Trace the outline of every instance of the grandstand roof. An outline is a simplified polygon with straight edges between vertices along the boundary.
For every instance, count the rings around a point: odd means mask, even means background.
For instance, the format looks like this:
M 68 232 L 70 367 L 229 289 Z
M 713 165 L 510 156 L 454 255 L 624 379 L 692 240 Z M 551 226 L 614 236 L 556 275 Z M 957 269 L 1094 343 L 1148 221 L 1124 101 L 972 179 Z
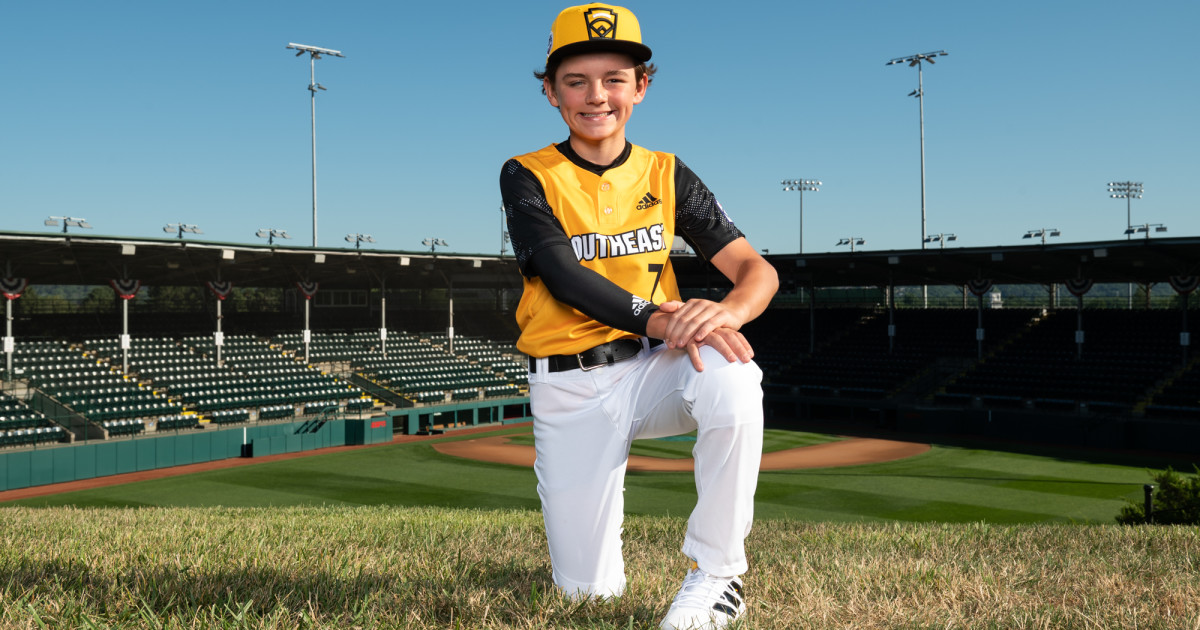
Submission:
M 389 288 L 418 287 L 493 288 L 500 286 L 520 287 L 516 263 L 512 257 L 414 252 L 233 244 L 174 239 L 134 238 L 65 234 L 0 233 L 0 273 L 25 278 L 32 284 L 55 285 L 106 285 L 111 279 L 132 278 L 147 286 L 193 286 L 220 279 L 245 287 L 287 287 L 298 281 L 319 282 L 325 287 L 350 289 L 377 288 L 384 282 Z
M 515 288 L 521 286 L 516 264 L 511 256 L 234 244 L 163 238 L 134 238 L 68 234 L 0 232 L 0 264 L 5 276 L 24 277 L 32 284 L 103 285 L 116 278 L 136 279 L 149 286 L 188 286 L 219 279 L 231 281 L 237 286 L 289 286 L 298 281 L 320 282 L 326 288 L 358 289 L 379 287 L 382 281 L 391 287 Z M 976 278 L 990 279 L 994 284 L 1049 284 L 1079 277 L 1101 282 L 1165 282 L 1171 275 L 1200 275 L 1200 238 L 1186 237 L 1016 246 L 768 255 L 785 284 L 822 287 L 942 284 L 959 285 Z M 727 285 L 716 270 L 695 255 L 672 257 L 681 286 Z
M 1097 242 L 915 250 L 863 251 L 808 255 L 789 254 L 770 257 L 784 281 L 791 280 L 802 286 L 882 286 L 890 283 L 897 286 L 934 285 L 961 285 L 973 279 L 989 279 L 995 284 L 1051 284 L 1078 278 L 1091 279 L 1096 282 L 1166 282 L 1170 276 L 1200 275 L 1200 238 L 1144 238 Z

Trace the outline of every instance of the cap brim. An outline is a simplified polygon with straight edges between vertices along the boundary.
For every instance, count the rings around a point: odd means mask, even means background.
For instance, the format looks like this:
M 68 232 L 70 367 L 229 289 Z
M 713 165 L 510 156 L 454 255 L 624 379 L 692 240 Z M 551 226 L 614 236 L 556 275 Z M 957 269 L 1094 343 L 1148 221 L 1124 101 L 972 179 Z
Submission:
M 651 49 L 643 44 L 635 42 L 619 40 L 601 40 L 597 39 L 577 42 L 565 45 L 552 52 L 547 59 L 547 66 L 550 66 L 569 56 L 598 52 L 615 52 L 630 55 L 636 63 L 643 63 L 650 60 L 652 53 Z

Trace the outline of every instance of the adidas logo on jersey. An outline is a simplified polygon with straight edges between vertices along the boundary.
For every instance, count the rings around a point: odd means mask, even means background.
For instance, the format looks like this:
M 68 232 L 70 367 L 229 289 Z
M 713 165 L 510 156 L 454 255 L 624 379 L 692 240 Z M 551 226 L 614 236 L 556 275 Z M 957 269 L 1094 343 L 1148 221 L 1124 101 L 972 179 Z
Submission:
M 636 207 L 637 210 L 645 210 L 657 205 L 661 204 L 661 199 L 654 197 L 651 193 L 647 192 L 639 202 Z
M 637 296 L 632 296 L 632 310 L 634 316 L 640 316 L 646 307 L 650 305 L 650 302 Z

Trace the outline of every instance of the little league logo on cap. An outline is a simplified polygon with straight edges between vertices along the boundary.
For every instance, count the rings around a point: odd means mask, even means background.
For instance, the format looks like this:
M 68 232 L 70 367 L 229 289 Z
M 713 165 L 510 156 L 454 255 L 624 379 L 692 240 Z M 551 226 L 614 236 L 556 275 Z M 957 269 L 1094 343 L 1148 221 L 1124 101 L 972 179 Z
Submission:
M 640 26 L 636 17 L 631 11 L 623 7 L 599 4 L 590 4 L 566 8 L 560 13 L 553 24 L 547 53 L 547 66 L 557 62 L 566 56 L 591 52 L 617 52 L 630 55 L 638 63 L 647 62 L 651 57 L 651 49 L 642 43 Z
M 615 39 L 617 17 L 613 9 L 602 7 L 596 7 L 585 10 L 585 15 L 589 37 L 591 39 Z

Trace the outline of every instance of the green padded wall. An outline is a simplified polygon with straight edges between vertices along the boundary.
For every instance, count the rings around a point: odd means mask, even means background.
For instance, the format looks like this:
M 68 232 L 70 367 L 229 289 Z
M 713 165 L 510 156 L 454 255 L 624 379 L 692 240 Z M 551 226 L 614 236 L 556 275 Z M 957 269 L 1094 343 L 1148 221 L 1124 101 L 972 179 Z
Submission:
M 102 443 L 93 444 L 93 448 L 96 455 L 96 476 L 105 476 L 117 474 L 117 459 L 118 445 L 114 443 Z
M 52 451 L 40 450 L 35 450 L 30 453 L 30 462 L 31 466 L 30 477 L 30 485 L 35 486 L 53 483 L 54 455 Z
M 73 449 L 61 448 L 57 448 L 46 452 L 51 453 L 52 470 L 51 474 L 54 483 L 59 483 L 78 479 L 76 468 L 76 454 Z M 90 451 L 90 446 L 84 448 Z
M 75 479 L 89 479 L 96 476 L 97 464 L 97 444 L 90 443 L 85 445 L 69 449 L 61 449 L 74 453 L 75 467 Z
M 7 455 L 8 465 L 8 489 L 14 489 L 24 488 L 30 486 L 31 458 L 31 452 L 15 452 Z

